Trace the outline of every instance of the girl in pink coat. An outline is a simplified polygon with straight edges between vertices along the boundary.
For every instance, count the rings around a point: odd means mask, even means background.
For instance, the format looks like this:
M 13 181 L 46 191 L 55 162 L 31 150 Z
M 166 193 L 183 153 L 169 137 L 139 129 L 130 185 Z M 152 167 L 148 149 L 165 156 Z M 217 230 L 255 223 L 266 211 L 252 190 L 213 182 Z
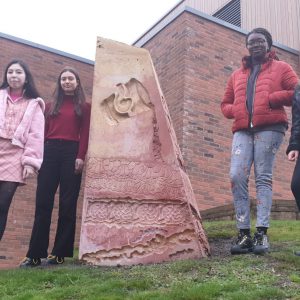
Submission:
M 44 101 L 40 98 L 29 69 L 23 61 L 19 60 L 13 60 L 6 67 L 2 84 L 0 86 L 0 241 L 2 238 L 6 225 L 9 208 L 13 197 L 19 185 L 24 185 L 27 179 L 38 171 L 41 165 L 43 156 L 44 124 L 44 117 L 43 113 L 45 106 Z

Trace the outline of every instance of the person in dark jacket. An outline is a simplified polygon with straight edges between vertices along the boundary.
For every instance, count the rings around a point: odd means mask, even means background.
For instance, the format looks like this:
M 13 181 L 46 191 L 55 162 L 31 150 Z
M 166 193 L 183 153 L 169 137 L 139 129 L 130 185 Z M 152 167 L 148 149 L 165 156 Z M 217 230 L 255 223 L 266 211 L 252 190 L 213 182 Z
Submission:
M 232 129 L 233 137 L 231 160 L 230 177 L 236 215 L 237 227 L 239 232 L 236 244 L 231 247 L 231 254 L 242 254 L 252 252 L 256 254 L 263 254 L 269 251 L 269 243 L 267 233 L 272 203 L 272 177 L 275 155 L 281 144 L 288 125 L 287 117 L 284 106 L 291 106 L 294 90 L 298 80 L 297 76 L 290 65 L 279 60 L 274 51 L 271 51 L 272 43 L 272 36 L 265 28 L 256 28 L 246 35 L 246 46 L 250 55 L 244 57 L 242 61 L 243 65 L 230 76 L 221 105 L 222 112 L 226 118 L 234 120 Z M 250 205 L 248 187 L 251 166 L 254 165 L 257 202 L 257 210 L 256 231 L 252 240 L 250 232 Z
M 286 152 L 288 156 L 288 161 L 296 161 L 296 163 L 293 174 L 291 184 L 291 189 L 296 201 L 299 211 L 300 209 L 300 161 L 299 157 L 300 145 L 300 82 L 295 89 L 294 99 L 292 109 L 292 121 L 291 134 L 288 147 Z M 300 251 L 296 251 L 295 254 L 300 256 Z

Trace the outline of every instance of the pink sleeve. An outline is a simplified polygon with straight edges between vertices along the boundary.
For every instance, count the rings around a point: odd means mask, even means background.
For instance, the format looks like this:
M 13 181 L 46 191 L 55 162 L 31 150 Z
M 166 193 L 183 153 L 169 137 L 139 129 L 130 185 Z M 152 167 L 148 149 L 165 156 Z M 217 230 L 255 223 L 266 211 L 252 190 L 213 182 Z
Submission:
M 45 122 L 44 115 L 40 106 L 38 105 L 33 115 L 30 128 L 29 129 L 27 140 L 25 144 L 24 150 L 22 158 L 22 165 L 25 166 L 27 165 L 32 167 L 36 170 L 39 170 L 43 160 L 44 140 L 44 126 Z

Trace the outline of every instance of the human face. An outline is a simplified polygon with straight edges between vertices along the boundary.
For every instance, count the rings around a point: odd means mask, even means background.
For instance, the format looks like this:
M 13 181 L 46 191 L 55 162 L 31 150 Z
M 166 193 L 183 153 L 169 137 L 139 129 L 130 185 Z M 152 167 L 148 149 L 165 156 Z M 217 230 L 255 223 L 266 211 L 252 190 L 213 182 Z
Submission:
M 78 85 L 78 82 L 75 76 L 72 72 L 68 71 L 61 73 L 60 82 L 61 86 L 66 96 L 67 95 L 74 95 L 74 93 Z
M 8 68 L 7 73 L 6 75 L 8 84 L 11 90 L 15 92 L 22 92 L 26 79 L 26 75 L 24 69 L 19 65 L 21 64 L 15 63 L 17 64 L 13 64 Z
M 247 42 L 247 46 L 250 56 L 254 58 L 259 60 L 263 60 L 268 50 L 268 44 L 266 39 L 264 35 L 260 33 L 253 33 L 249 35 Z

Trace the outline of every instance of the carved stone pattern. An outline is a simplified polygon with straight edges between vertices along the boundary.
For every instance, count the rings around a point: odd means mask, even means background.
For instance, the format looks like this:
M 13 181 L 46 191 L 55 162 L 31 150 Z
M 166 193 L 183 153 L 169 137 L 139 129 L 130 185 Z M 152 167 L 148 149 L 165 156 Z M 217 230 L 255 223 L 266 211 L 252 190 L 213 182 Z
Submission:
M 177 204 L 166 201 L 166 203 L 162 202 L 150 202 L 132 201 L 126 200 L 122 201 L 110 200 L 93 200 L 89 199 L 88 202 L 87 213 L 84 222 L 87 223 L 123 224 L 137 225 L 135 224 L 144 225 L 177 225 L 190 223 L 190 215 L 186 203 L 181 203 Z
M 159 162 L 163 162 L 163 160 L 161 156 L 161 144 L 159 138 L 159 133 L 158 135 L 159 129 L 156 118 L 155 116 L 153 119 L 153 153 L 155 161 Z
M 110 191 L 120 193 L 126 193 L 132 195 L 133 199 L 136 194 L 141 196 L 148 194 L 150 198 L 164 198 L 174 200 L 183 200 L 183 191 L 182 179 L 177 168 L 164 163 L 140 162 L 121 160 L 114 160 L 94 158 L 89 158 L 87 164 L 86 179 L 87 196 L 92 195 L 94 198 L 101 194 L 101 191 Z
M 100 250 L 96 252 L 92 253 L 88 253 L 84 254 L 82 258 L 87 261 L 96 264 L 102 263 L 106 261 L 120 261 L 133 260 L 137 258 L 147 257 L 149 255 L 155 255 L 155 253 L 162 253 L 169 249 L 174 248 L 174 245 L 179 244 L 184 245 L 185 250 L 178 251 L 174 249 L 175 251 L 170 253 L 169 256 L 171 258 L 175 258 L 182 255 L 186 253 L 193 253 L 198 250 L 193 247 L 192 242 L 195 238 L 194 233 L 192 230 L 187 229 L 182 232 L 174 234 L 168 237 L 159 235 L 154 236 L 150 241 L 145 241 L 141 243 L 134 245 L 128 245 L 118 248 L 107 250 Z
M 124 120 L 141 113 L 149 110 L 154 108 L 150 100 L 149 94 L 147 90 L 141 82 L 135 78 L 131 78 L 126 84 L 120 83 L 116 85 L 116 91 L 107 98 L 100 102 L 103 109 L 105 117 L 109 125 L 116 125 Z

